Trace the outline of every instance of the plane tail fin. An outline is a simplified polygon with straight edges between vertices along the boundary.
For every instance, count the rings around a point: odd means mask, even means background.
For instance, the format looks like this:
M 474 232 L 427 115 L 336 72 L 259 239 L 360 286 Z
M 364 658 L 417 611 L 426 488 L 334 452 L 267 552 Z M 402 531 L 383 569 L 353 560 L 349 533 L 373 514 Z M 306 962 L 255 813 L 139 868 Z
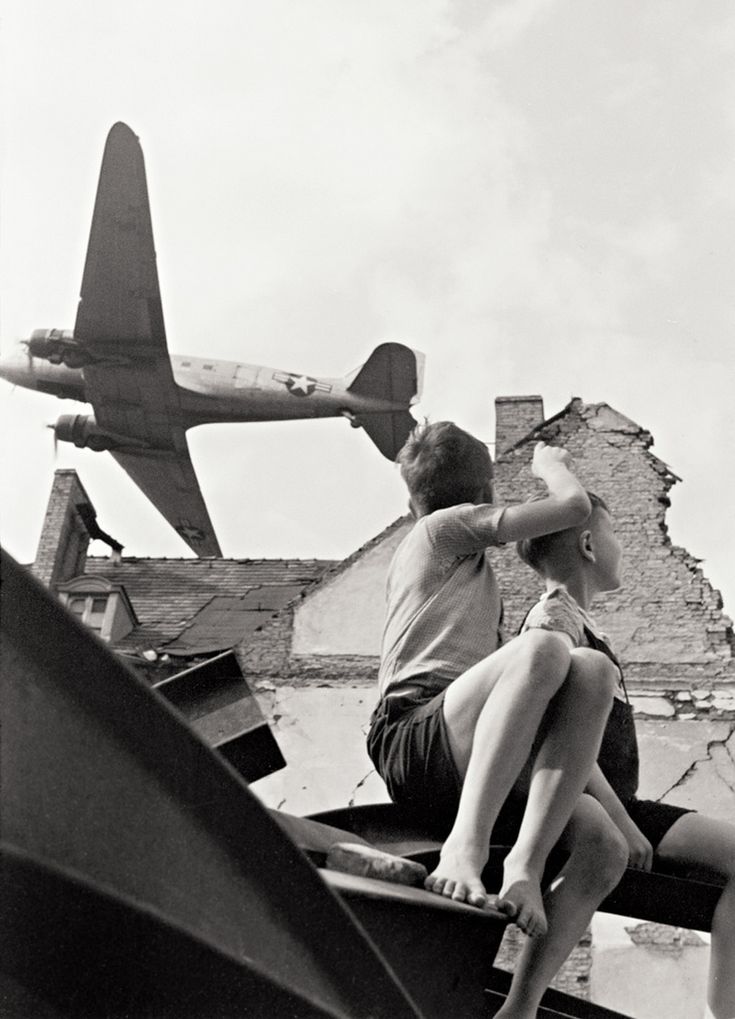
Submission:
M 348 391 L 355 395 L 402 404 L 407 408 L 419 399 L 423 380 L 423 355 L 400 343 L 386 342 L 376 347 L 366 362 L 357 371 L 347 387 Z
M 417 422 L 408 411 L 372 413 L 358 416 L 358 423 L 365 431 L 381 453 L 388 459 L 395 461 L 400 450 L 416 426 Z
M 398 452 L 417 423 L 407 409 L 420 398 L 423 382 L 424 355 L 400 343 L 387 342 L 377 346 L 364 365 L 359 368 L 347 386 L 348 392 L 356 396 L 385 402 L 394 406 L 389 410 L 357 413 L 354 424 L 362 426 L 381 453 L 389 459 L 395 460 Z

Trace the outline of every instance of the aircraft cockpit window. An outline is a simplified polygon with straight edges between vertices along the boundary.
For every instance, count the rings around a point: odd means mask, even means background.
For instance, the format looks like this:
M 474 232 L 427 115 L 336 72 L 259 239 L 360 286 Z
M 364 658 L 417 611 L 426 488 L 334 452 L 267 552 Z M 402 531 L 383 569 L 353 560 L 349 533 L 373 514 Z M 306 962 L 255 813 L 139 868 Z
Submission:
M 213 370 L 215 365 L 211 364 L 203 364 L 203 366 L 202 366 L 204 370 Z
M 182 361 L 181 363 L 181 367 L 183 368 L 187 368 L 191 367 L 191 362 L 189 361 Z

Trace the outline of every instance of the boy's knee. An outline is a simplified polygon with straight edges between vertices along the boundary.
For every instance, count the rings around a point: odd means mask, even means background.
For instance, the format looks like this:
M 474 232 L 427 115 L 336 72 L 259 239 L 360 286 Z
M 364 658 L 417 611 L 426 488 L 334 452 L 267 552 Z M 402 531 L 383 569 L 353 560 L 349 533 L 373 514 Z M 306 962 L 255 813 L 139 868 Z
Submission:
M 568 673 L 571 659 L 571 653 L 564 639 L 556 633 L 539 629 L 526 631 L 519 642 L 519 655 L 523 660 L 524 667 L 535 681 L 558 688 Z
M 598 866 L 601 872 L 600 880 L 605 886 L 607 891 L 612 891 L 619 883 L 623 876 L 629 863 L 630 853 L 628 844 L 620 830 L 615 827 L 614 831 L 608 831 L 605 836 L 598 857 Z
M 629 858 L 629 849 L 623 834 L 609 819 L 601 820 L 590 829 L 580 841 L 577 847 L 581 866 L 589 889 L 605 895 L 614 889 L 620 881 L 626 869 Z
M 619 681 L 619 672 L 613 662 L 602 652 L 586 648 L 573 649 L 570 656 L 571 660 L 569 676 L 572 681 L 578 683 L 583 692 L 590 697 L 597 697 L 601 702 L 609 703 L 615 692 Z

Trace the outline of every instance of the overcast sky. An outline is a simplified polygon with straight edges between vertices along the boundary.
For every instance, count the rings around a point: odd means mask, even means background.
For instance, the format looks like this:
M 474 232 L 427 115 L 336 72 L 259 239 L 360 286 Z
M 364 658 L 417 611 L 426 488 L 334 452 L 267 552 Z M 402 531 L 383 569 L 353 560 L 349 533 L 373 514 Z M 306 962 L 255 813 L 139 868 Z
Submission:
M 110 125 L 122 119 L 139 135 L 145 155 L 169 349 L 317 374 L 340 375 L 360 364 L 383 339 L 403 340 L 427 355 L 422 416 L 452 419 L 490 441 L 495 396 L 541 393 L 549 416 L 574 397 L 608 403 L 653 433 L 655 453 L 681 477 L 668 518 L 672 540 L 705 560 L 704 571 L 735 614 L 735 357 L 733 351 L 735 252 L 735 8 L 729 0 L 369 0 L 208 0 L 125 0 L 4 0 L 2 20 L 2 201 L 0 334 L 4 353 L 34 328 L 73 326 L 102 149 Z M 188 433 L 193 459 L 225 556 L 343 557 L 404 512 L 405 495 L 395 466 L 382 458 L 363 434 L 338 420 L 203 427 Z M 54 444 L 44 424 L 85 407 L 0 384 L 0 454 L 7 487 L 0 524 L 3 543 L 21 562 L 33 559 L 54 467 L 76 467 L 106 529 L 133 555 L 189 555 L 187 548 L 108 456 Z

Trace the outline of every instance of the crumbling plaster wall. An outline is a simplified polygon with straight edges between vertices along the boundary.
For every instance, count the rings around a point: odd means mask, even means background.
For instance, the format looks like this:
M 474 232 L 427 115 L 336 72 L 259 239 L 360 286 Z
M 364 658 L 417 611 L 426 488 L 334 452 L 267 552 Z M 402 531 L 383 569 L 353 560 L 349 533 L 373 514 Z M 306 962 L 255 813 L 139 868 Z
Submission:
M 327 577 L 297 606 L 294 615 L 291 655 L 302 659 L 322 655 L 350 656 L 355 655 L 375 656 L 379 650 L 385 610 L 384 588 L 388 567 L 395 551 L 410 526 L 408 521 L 398 522 Z

